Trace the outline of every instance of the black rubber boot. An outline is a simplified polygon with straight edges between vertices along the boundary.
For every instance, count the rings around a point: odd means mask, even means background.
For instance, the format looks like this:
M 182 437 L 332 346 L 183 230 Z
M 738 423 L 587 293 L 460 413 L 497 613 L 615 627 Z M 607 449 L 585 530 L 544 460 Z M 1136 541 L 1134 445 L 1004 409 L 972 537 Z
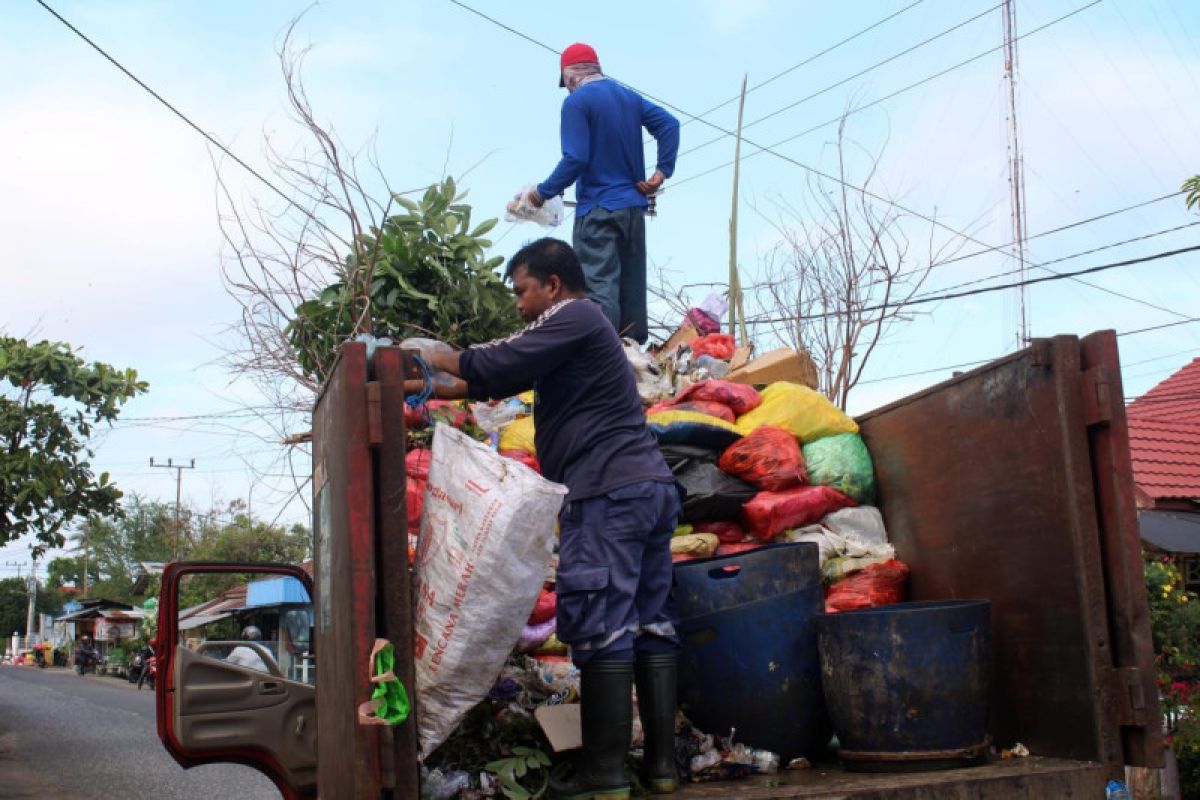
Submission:
M 672 653 L 641 655 L 637 658 L 635 672 L 639 709 L 644 735 L 644 768 L 647 787 L 655 794 L 672 794 L 677 788 L 674 752 L 674 737 L 677 702 L 677 656 Z
M 572 774 L 550 778 L 551 797 L 560 800 L 627 800 L 631 795 L 624 765 L 631 744 L 632 726 L 632 712 L 631 697 L 633 664 L 625 661 L 600 660 L 587 663 L 581 669 L 582 752 Z

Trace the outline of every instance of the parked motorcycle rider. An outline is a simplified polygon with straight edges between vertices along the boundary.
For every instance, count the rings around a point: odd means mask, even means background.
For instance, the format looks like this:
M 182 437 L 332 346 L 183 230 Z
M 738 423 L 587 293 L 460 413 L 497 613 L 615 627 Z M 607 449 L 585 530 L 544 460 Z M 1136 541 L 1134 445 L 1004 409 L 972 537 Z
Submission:
M 90 636 L 84 635 L 81 639 L 75 654 L 75 663 L 77 673 L 81 675 L 90 670 L 94 670 L 100 659 L 99 655 Z
M 269 672 L 268 666 L 257 649 L 244 645 L 239 645 L 232 650 L 225 660 L 229 663 L 263 672 Z M 261 641 L 262 637 L 261 631 L 257 626 L 249 625 L 244 628 L 241 633 L 241 639 L 245 641 Z

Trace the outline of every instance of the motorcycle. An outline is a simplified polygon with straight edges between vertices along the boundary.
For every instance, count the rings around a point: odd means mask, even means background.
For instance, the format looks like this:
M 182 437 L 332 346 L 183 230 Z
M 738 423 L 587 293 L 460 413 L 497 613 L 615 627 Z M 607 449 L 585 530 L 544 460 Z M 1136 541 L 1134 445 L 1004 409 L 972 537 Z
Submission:
M 145 658 L 143 668 L 139 675 L 137 682 L 137 688 L 141 690 L 143 683 L 148 683 L 151 689 L 155 688 L 155 683 L 157 676 L 157 657 L 152 653 Z
M 82 676 L 90 672 L 95 674 L 100 661 L 99 653 L 86 651 L 78 651 L 75 656 L 75 668 L 78 675 Z
M 132 658 L 128 664 L 127 673 L 127 680 L 131 683 L 137 683 L 145 669 L 147 659 L 153 657 L 154 650 L 148 646 L 143 646 Z

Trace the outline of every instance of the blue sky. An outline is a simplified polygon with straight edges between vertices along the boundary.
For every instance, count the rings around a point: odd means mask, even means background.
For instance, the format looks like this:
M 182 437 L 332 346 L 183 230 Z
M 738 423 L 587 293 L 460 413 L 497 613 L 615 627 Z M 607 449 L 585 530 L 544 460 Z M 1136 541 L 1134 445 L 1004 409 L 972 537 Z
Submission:
M 97 467 L 111 471 L 121 486 L 154 499 L 173 500 L 174 474 L 148 467 L 148 458 L 196 459 L 196 470 L 184 473 L 184 501 L 201 509 L 251 495 L 255 516 L 307 522 L 291 471 L 307 472 L 303 456 L 289 463 L 267 429 L 238 409 L 261 402 L 251 387 L 233 380 L 218 362 L 237 310 L 222 289 L 213 168 L 205 141 L 104 60 L 35 2 L 6 3 L 0 27 L 0 145 L 7 154 L 0 231 L 6 245 L 0 326 L 10 334 L 62 339 L 83 347 L 87 357 L 136 368 L 153 387 L 100 442 Z M 555 50 L 582 39 L 596 47 L 606 72 L 693 115 L 735 96 L 744 73 L 755 86 L 892 13 L 895 18 L 750 93 L 747 121 L 796 105 L 746 129 L 747 140 L 776 147 L 789 161 L 744 145 L 739 259 L 748 284 L 779 238 L 770 221 L 805 195 L 810 174 L 793 162 L 830 170 L 834 119 L 849 105 L 867 108 L 849 118 L 849 134 L 866 152 L 882 153 L 873 188 L 906 206 L 993 246 L 1010 241 L 1003 62 L 1001 24 L 994 2 L 936 0 L 825 4 L 764 0 L 586 4 L 475 2 L 468 4 Z M 502 215 L 504 201 L 522 185 L 545 178 L 558 156 L 557 58 L 553 53 L 445 0 L 409 2 L 122 2 L 57 0 L 52 6 L 177 107 L 254 166 L 262 168 L 264 134 L 286 149 L 300 142 L 287 120 L 275 49 L 285 26 L 301 12 L 300 40 L 311 46 L 304 75 L 316 111 L 352 150 L 371 139 L 390 186 L 411 189 L 481 162 L 464 182 L 478 218 Z M 1025 159 L 1028 232 L 1039 233 L 1168 194 L 1200 169 L 1200 5 L 1179 0 L 1018 1 L 1018 32 L 1049 26 L 1020 40 L 1019 105 Z M 1002 355 L 1014 348 L 1016 294 L 1010 291 L 942 302 L 896 332 L 875 357 L 850 406 L 862 412 L 941 380 L 952 366 Z M 1135 302 L 1066 280 L 1029 288 L 1033 335 L 1138 329 L 1195 315 L 1199 260 L 1190 255 L 1092 275 L 1088 281 L 1141 301 Z M 678 284 L 725 280 L 730 169 L 697 176 L 732 159 L 731 138 L 682 155 L 648 231 L 650 258 Z M 1039 263 L 1196 221 L 1177 198 L 1033 240 L 1028 256 Z M 1127 396 L 1139 394 L 1200 353 L 1200 323 L 1121 338 Z M 1187 228 L 1056 264 L 1071 270 L 1192 245 L 1198 228 Z M 1009 258 L 992 253 L 934 269 L 927 288 L 947 287 L 1012 269 Z M 500 224 L 494 253 L 507 255 L 541 229 Z M 224 173 L 240 196 L 271 200 L 269 190 L 230 164 Z M 931 231 L 914 218 L 904 224 L 917 263 Z M 716 136 L 701 122 L 683 127 L 684 151 Z M 852 75 L 961 23 L 960 28 L 858 77 Z M 727 130 L 735 123 L 732 103 L 705 118 Z M 976 60 L 911 89 L 904 88 L 976 56 Z M 19 544 L 0 551 L 4 561 L 24 558 Z M 848 177 L 858 180 L 866 164 L 858 157 Z M 953 235 L 938 229 L 935 244 L 953 243 Z

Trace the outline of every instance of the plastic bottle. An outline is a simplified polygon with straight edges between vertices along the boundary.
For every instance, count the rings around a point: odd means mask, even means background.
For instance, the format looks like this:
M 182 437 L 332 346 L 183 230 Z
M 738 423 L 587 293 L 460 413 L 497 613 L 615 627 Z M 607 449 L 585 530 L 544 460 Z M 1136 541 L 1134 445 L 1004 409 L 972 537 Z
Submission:
M 1121 781 L 1113 779 L 1106 784 L 1106 800 L 1133 800 L 1133 796 L 1126 784 Z

